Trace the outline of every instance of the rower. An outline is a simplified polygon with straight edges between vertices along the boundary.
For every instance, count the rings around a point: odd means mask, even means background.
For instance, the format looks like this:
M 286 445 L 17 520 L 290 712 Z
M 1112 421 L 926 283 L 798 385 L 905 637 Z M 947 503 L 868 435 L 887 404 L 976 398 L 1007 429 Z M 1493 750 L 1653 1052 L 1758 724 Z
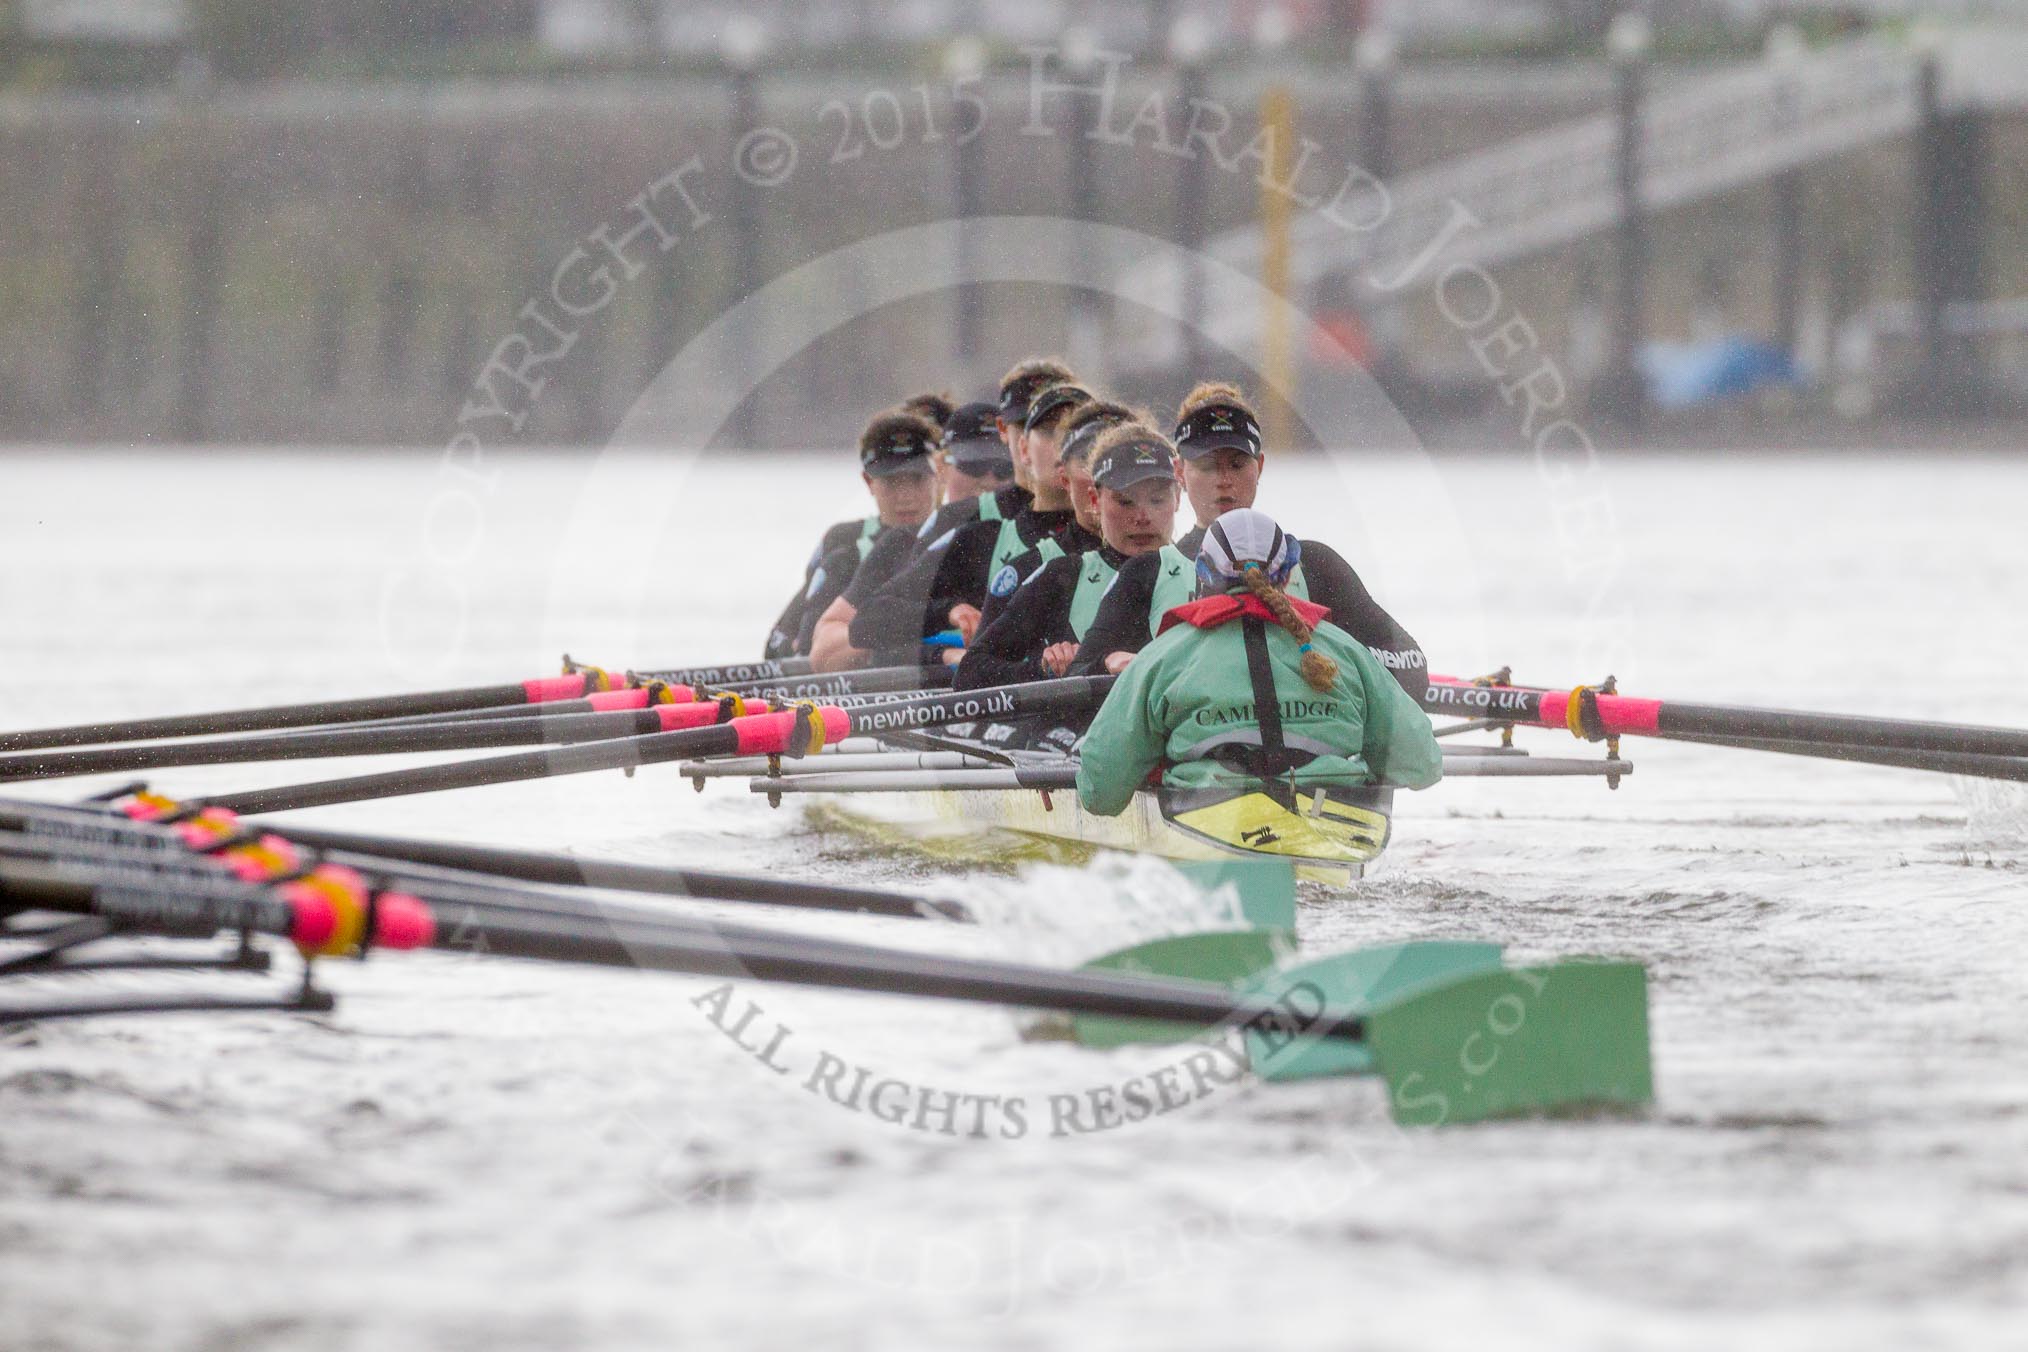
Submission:
M 1120 566 L 1130 558 L 1153 553 L 1164 559 L 1163 574 L 1173 574 L 1181 584 L 1166 598 L 1171 605 L 1189 600 L 1196 580 L 1192 563 L 1170 544 L 1180 497 L 1173 447 L 1157 432 L 1141 423 L 1124 423 L 1102 433 L 1093 451 L 1091 499 L 1103 536 L 1096 546 L 1071 555 L 1046 540 L 1040 551 L 1051 555 L 1019 585 L 1004 607 L 998 609 L 967 650 L 954 678 L 957 688 L 979 688 L 1063 675 Z
M 1110 427 L 1129 420 L 1151 424 L 1151 420 L 1120 404 L 1102 400 L 1076 404 L 1056 427 L 1060 464 L 1084 549 L 1100 543 L 1101 534 L 1091 469 L 1092 449 L 1101 433 Z M 1024 579 L 1054 556 L 1054 545 L 1047 542 L 1013 560 L 1015 571 Z M 982 609 L 981 628 L 992 622 L 1008 599 L 990 595 Z M 1052 551 L 1047 558 L 1042 551 L 1045 547 Z
M 914 531 L 883 529 L 856 563 L 841 556 L 837 566 L 824 566 L 822 585 L 806 593 L 793 652 L 806 655 L 813 651 L 816 626 L 849 584 L 869 573 L 881 583 L 900 570 L 912 553 Z M 902 410 L 919 414 L 938 428 L 942 438 L 936 460 L 937 502 L 948 502 L 954 490 L 969 496 L 983 491 L 972 477 L 953 471 L 948 457 L 949 427 L 958 412 L 948 393 L 929 391 L 910 396 L 899 405 Z M 1002 482 L 1012 479 L 1010 466 Z
M 979 518 L 998 520 L 1014 517 L 1030 500 L 1023 440 L 1029 405 L 1041 388 L 1075 381 L 1063 363 L 1053 358 L 1031 358 L 1017 364 L 1003 377 L 996 402 L 987 408 L 992 429 L 1014 467 L 1014 482 L 980 496 L 964 497 L 946 494 L 945 504 L 921 527 L 921 539 L 926 543 L 942 538 L 946 533 Z
M 916 414 L 931 422 L 940 432 L 947 427 L 956 407 L 951 395 L 944 391 L 926 391 L 909 396 L 897 406 L 903 411 Z
M 1103 542 L 1091 465 L 1093 447 L 1104 430 L 1121 423 L 1151 421 L 1123 405 L 1107 401 L 1094 401 L 1076 405 L 1058 426 L 1059 457 L 1072 508 L 1077 521 L 1076 542 L 1067 537 L 1061 546 L 1049 539 L 1015 559 L 1011 566 L 1021 579 L 1027 579 L 1052 558 L 1064 553 L 1090 550 Z M 991 595 L 991 588 L 981 612 L 980 632 L 991 626 L 1020 590 L 1007 597 Z
M 930 541 L 910 566 L 858 607 L 847 628 L 851 650 L 888 650 L 927 640 L 945 643 L 944 660 L 953 665 L 963 656 L 957 649 L 970 642 L 977 630 L 981 609 L 995 584 L 1010 594 L 1020 575 L 1008 570 L 1012 561 L 1047 538 L 1072 537 L 1072 548 L 1082 548 L 1064 477 L 1060 471 L 1060 445 L 1052 423 L 1028 433 L 1025 410 L 1033 397 L 1017 390 L 1024 413 L 1015 461 L 1017 476 L 1025 462 L 1032 477 L 1028 501 L 1011 516 L 987 516 L 982 498 L 980 516 Z M 1003 422 L 1009 405 L 1003 400 Z
M 1264 463 L 1260 424 L 1254 410 L 1236 386 L 1207 382 L 1194 388 L 1179 407 L 1175 435 L 1184 492 L 1191 502 L 1198 525 L 1176 542 L 1183 554 L 1195 556 L 1208 524 L 1226 511 L 1253 505 Z M 1304 540 L 1301 563 L 1289 580 L 1289 594 L 1326 607 L 1339 627 L 1364 642 L 1410 694 L 1419 698 L 1428 685 L 1427 661 L 1418 642 L 1377 603 L 1345 559 L 1321 541 Z M 1137 562 L 1125 567 L 1094 621 L 1070 669 L 1072 674 L 1121 671 L 1157 630 L 1148 623 L 1156 580 L 1153 563 Z
M 892 531 L 882 533 L 857 568 L 831 588 L 816 594 L 805 614 L 806 633 L 800 651 L 810 654 L 819 671 L 842 670 L 865 665 L 870 651 L 852 646 L 848 628 L 859 609 L 904 570 L 919 553 L 922 543 L 917 532 Z M 1013 460 L 997 429 L 998 403 L 979 401 L 959 406 L 947 417 L 939 447 L 940 475 L 947 507 L 969 506 L 976 520 L 982 503 L 991 502 L 997 517 L 997 502 L 991 495 L 1013 486 Z M 888 655 L 904 665 L 921 655 L 913 642 Z M 932 514 L 925 527 L 938 519 Z
M 1030 467 L 1031 490 L 1039 480 L 1047 479 L 1046 497 L 1053 502 L 1059 488 L 1076 521 L 1060 536 L 1047 537 L 999 564 L 990 575 L 978 627 L 982 629 L 1006 604 L 1021 581 L 1052 559 L 1097 547 L 1102 543 L 1091 507 L 1078 501 L 1070 476 L 1070 467 L 1063 457 L 1070 417 L 1094 399 L 1085 389 L 1068 383 L 1045 388 L 1031 401 L 1022 436 Z M 1007 526 L 1003 526 L 1001 544 L 1009 539 Z M 1005 557 L 996 545 L 996 560 Z
M 922 416 L 896 409 L 875 416 L 861 434 L 859 445 L 862 479 L 877 509 L 862 519 L 836 523 L 824 533 L 806 566 L 804 585 L 779 616 L 767 640 L 766 656 L 775 657 L 798 652 L 797 643 L 805 628 L 802 617 L 836 572 L 850 573 L 870 551 L 881 531 L 894 528 L 913 532 L 936 506 L 934 453 L 940 436 L 935 426 Z
M 1363 643 L 1330 621 L 1325 610 L 1287 592 L 1304 547 L 1263 513 L 1242 507 L 1212 521 L 1196 562 L 1196 600 L 1168 612 L 1161 633 L 1126 667 L 1101 707 L 1082 743 L 1076 785 L 1085 810 L 1117 816 L 1158 767 L 1166 788 L 1258 788 L 1287 810 L 1325 814 L 1330 789 L 1378 784 L 1419 789 L 1439 781 L 1443 759 L 1427 716 Z
M 1101 533 L 1093 489 L 1092 450 L 1099 435 L 1109 428 L 1124 422 L 1139 421 L 1152 426 L 1152 419 L 1140 415 L 1125 405 L 1110 401 L 1095 400 L 1079 406 L 1066 417 L 1061 428 L 1061 457 L 1073 510 L 1081 527 L 1093 536 Z

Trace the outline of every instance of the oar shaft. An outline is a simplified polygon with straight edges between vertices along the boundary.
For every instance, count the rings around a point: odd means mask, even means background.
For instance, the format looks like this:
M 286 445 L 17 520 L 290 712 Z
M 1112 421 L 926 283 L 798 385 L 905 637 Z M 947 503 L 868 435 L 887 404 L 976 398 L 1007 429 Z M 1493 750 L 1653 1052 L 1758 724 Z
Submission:
M 1875 717 L 1703 704 L 1596 694 L 1597 729 L 1608 735 L 1731 737 L 1921 752 L 1936 752 L 2028 757 L 2028 730 Z M 1478 686 L 1433 679 L 1422 702 L 1432 715 L 1480 718 L 1558 728 L 1584 724 L 1583 696 L 1573 721 L 1572 692 L 1513 686 Z
M 1233 1022 L 1355 1041 L 1366 1035 L 1362 1019 L 1343 1010 L 1298 1011 L 1291 993 L 1278 1000 L 1236 996 L 1218 984 L 1094 970 L 1059 970 L 997 960 L 951 957 L 680 918 L 596 917 L 526 910 L 508 902 L 404 896 L 401 947 L 422 946 L 508 957 L 789 983 L 1084 1014 L 1218 1024 Z M 227 881 L 143 873 L 116 877 L 81 867 L 0 861 L 0 901 L 99 915 L 123 924 L 184 935 L 238 928 L 301 939 L 303 921 L 296 904 L 270 889 Z
M 0 734 L 0 752 L 302 727 L 422 713 L 446 712 L 581 696 L 590 677 L 581 675 L 447 690 L 78 725 Z
M 367 755 L 388 755 L 579 742 L 634 736 L 712 722 L 718 714 L 715 704 L 687 704 L 620 712 L 544 715 L 538 705 L 524 719 L 453 722 L 391 728 L 380 725 L 202 741 L 182 741 L 136 746 L 40 751 L 0 757 L 0 782 L 187 766 Z
M 368 834 L 278 826 L 275 830 L 290 840 L 323 849 L 546 884 L 580 886 L 729 902 L 742 902 L 916 917 L 934 912 L 953 916 L 964 915 L 963 908 L 950 901 L 883 889 L 812 884 L 785 879 L 638 864 L 558 854 L 455 843 L 414 840 Z
M 1664 739 L 1686 743 L 1765 752 L 2008 781 L 2028 782 L 2028 759 L 1970 753 L 1903 751 L 1864 746 L 1777 740 L 1668 734 Z
M 250 831 L 273 835 L 363 871 L 422 877 L 407 870 L 429 870 L 428 878 L 442 880 L 447 873 L 477 875 L 449 881 L 492 884 L 501 880 L 710 900 L 917 917 L 935 914 L 962 921 L 973 918 L 961 902 L 895 890 L 810 883 L 786 879 L 590 859 L 585 857 L 325 830 L 309 830 L 250 820 L 239 823 Z M 58 853 L 87 857 L 115 855 L 162 859 L 177 867 L 215 870 L 218 856 L 194 853 L 175 827 L 70 804 L 36 804 L 0 801 L 0 851 Z
M 734 694 L 745 700 L 784 703 L 818 698 L 848 708 L 860 703 L 888 702 L 932 690 L 949 688 L 950 676 L 908 668 L 895 668 L 823 678 L 821 682 L 810 681 L 730 687 L 673 687 L 679 697 L 703 701 L 720 694 Z M 515 705 L 479 710 L 375 721 L 372 726 L 384 728 L 429 725 L 452 721 L 507 721 L 650 707 L 648 686 L 598 693 L 584 699 L 537 706 Z M 917 681 L 906 680 L 903 674 L 928 678 Z

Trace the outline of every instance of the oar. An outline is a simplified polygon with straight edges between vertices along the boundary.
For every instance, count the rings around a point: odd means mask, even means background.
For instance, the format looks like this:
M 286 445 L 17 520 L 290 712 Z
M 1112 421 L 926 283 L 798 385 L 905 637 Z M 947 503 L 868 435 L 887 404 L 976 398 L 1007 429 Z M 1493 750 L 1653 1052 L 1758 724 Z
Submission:
M 0 800 L 0 834 L 19 833 L 21 841 L 74 850 L 115 848 L 167 852 L 200 851 L 193 858 L 246 872 L 234 850 L 257 857 L 261 864 L 286 871 L 332 854 L 355 867 L 402 871 L 402 865 L 462 871 L 527 882 L 631 892 L 722 902 L 773 905 L 915 917 L 936 914 L 955 920 L 971 920 L 970 910 L 955 900 L 886 889 L 807 883 L 787 879 L 599 860 L 583 857 L 343 832 L 272 828 L 214 807 L 171 825 L 152 819 L 161 813 L 150 803 L 137 799 L 124 813 L 79 805 Z
M 671 684 L 639 677 L 646 683 L 620 690 L 597 692 L 582 699 L 537 707 L 506 706 L 469 712 L 455 712 L 376 721 L 374 727 L 420 726 L 447 721 L 521 719 L 567 713 L 603 712 L 647 707 L 652 704 L 703 701 L 727 694 L 777 703 L 814 699 L 882 698 L 946 688 L 952 684 L 952 670 L 893 666 L 798 680 L 716 686 Z
M 742 663 L 642 670 L 635 673 L 645 679 L 657 679 L 672 683 L 699 686 L 722 686 L 736 683 L 773 681 L 810 675 L 814 669 L 807 656 Z M 562 660 L 565 672 L 576 670 L 579 665 L 566 653 Z
M 1856 745 L 1668 734 L 1666 740 L 1734 749 L 1758 751 L 2000 780 L 2028 781 L 2028 758 L 1971 753 L 1899 751 Z
M 651 764 L 688 758 L 733 755 L 802 755 L 849 736 L 975 720 L 1064 715 L 1088 710 L 1100 703 L 1115 677 L 1093 675 L 926 696 L 861 708 L 842 708 L 833 704 L 739 718 L 718 725 L 414 769 L 212 796 L 204 802 L 247 814 L 270 812 Z
M 970 910 L 954 900 L 885 889 L 802 882 L 784 878 L 658 866 L 569 855 L 285 826 L 276 828 L 286 839 L 356 859 L 367 857 L 458 870 L 533 883 L 578 886 L 725 902 L 751 903 L 916 917 L 934 913 L 954 920 L 971 920 Z
M 1067 791 L 1076 789 L 1076 763 L 991 767 L 935 765 L 913 768 L 878 765 L 858 766 L 855 762 L 875 757 L 845 757 L 836 766 L 829 757 L 799 767 L 783 766 L 780 775 L 750 772 L 749 791 L 774 798 L 782 794 L 1013 790 Z M 1444 756 L 1444 778 L 1622 777 L 1633 773 L 1632 763 L 1616 759 L 1536 758 L 1522 754 L 1507 756 L 1468 752 Z M 709 767 L 684 766 L 684 774 L 696 778 Z
M 1811 746 L 1867 747 L 1883 750 L 2028 757 L 2028 730 L 1976 725 L 1701 704 L 1629 697 L 1582 685 L 1573 691 L 1463 683 L 1434 676 L 1422 703 L 1432 715 L 1479 718 L 1565 729 L 1593 741 L 1609 736 L 1710 737 L 1775 741 Z
M 112 841 L 94 835 L 0 830 L 0 856 L 88 863 L 105 868 L 216 876 L 221 870 L 245 883 L 310 874 L 323 865 L 335 865 L 448 900 L 487 900 L 509 895 L 550 913 L 603 915 L 611 913 L 613 904 L 589 898 L 583 889 L 636 892 L 704 901 L 742 903 L 919 918 L 935 915 L 964 922 L 974 919 L 968 909 L 953 901 L 891 890 L 834 886 L 711 872 L 619 864 L 607 866 L 585 859 L 323 832 L 320 841 L 263 831 L 245 845 L 209 852 L 193 852 L 188 841 L 169 842 L 186 848 L 163 849 L 164 840 L 138 833 L 170 829 L 135 821 L 136 834 Z M 349 839 L 382 847 L 371 851 L 324 843 Z
M 1271 997 L 1238 995 L 1210 983 L 1100 971 L 1067 971 L 998 960 L 950 957 L 682 917 L 623 914 L 574 915 L 522 908 L 503 900 L 439 900 L 415 893 L 357 887 L 353 898 L 304 881 L 271 887 L 198 876 L 0 860 L 0 905 L 93 914 L 126 928 L 185 936 L 241 930 L 287 938 L 309 953 L 332 955 L 375 948 L 473 951 L 495 956 L 750 979 L 1105 1016 L 1235 1024 L 1273 1034 L 1361 1041 L 1365 1023 L 1355 1012 L 1305 1001 L 1300 987 Z M 0 1020 L 20 1018 L 20 1013 L 0 1010 Z
M 986 770 L 1002 768 L 1002 761 L 956 751 L 897 751 L 882 750 L 863 753 L 830 754 L 779 763 L 779 775 L 797 777 L 833 772 L 859 774 L 871 771 L 923 771 Z M 738 757 L 721 760 L 687 761 L 679 765 L 679 773 L 695 781 L 720 778 L 750 778 L 772 774 L 768 757 Z
M 630 711 L 543 716 L 507 721 L 468 721 L 390 728 L 379 725 L 321 731 L 85 749 L 40 751 L 0 756 L 0 783 L 185 766 L 350 756 L 401 754 L 547 744 L 566 744 L 634 736 L 726 722 L 740 711 L 765 712 L 771 707 L 763 700 L 756 709 L 741 701 L 670 704 Z
M 303 727 L 409 715 L 461 711 L 508 705 L 530 705 L 577 698 L 613 683 L 608 676 L 588 670 L 564 676 L 493 685 L 207 713 L 96 723 L 0 734 L 0 752 Z

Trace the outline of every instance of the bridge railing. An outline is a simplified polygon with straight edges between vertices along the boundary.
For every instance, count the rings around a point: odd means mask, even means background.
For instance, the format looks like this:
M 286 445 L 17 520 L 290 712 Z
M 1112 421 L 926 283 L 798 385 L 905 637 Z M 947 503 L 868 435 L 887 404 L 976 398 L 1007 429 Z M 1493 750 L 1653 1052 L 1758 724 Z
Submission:
M 1610 114 L 1589 117 L 1399 177 L 1364 202 L 1343 205 L 1336 221 L 1314 211 L 1301 214 L 1292 229 L 1291 280 L 1299 289 L 1337 275 L 1369 298 L 1449 236 L 1424 269 L 1463 259 L 1488 266 L 1573 241 L 1610 226 L 1618 211 L 1615 165 L 1616 127 Z M 1641 144 L 1643 205 L 1650 211 L 1692 201 L 1910 130 L 1918 117 L 1921 57 L 1904 43 L 1867 35 L 1827 47 L 1786 63 L 1762 62 L 1688 80 L 1652 94 L 1644 103 Z M 1257 226 L 1227 232 L 1211 241 L 1204 295 L 1204 330 L 1211 340 L 1244 351 L 1257 350 L 1262 311 L 1249 284 L 1260 276 L 1261 236 Z M 2006 57 L 1968 33 L 1937 51 L 1941 68 L 1962 61 L 1972 78 L 1945 87 L 1961 98 L 2028 95 L 2028 68 L 2017 43 Z M 1122 312 L 1111 348 L 1126 369 L 1152 369 L 1176 360 L 1178 339 L 1173 327 L 1130 318 Z M 1121 280 L 1125 296 L 1175 296 L 1183 283 L 1180 266 L 1143 265 Z

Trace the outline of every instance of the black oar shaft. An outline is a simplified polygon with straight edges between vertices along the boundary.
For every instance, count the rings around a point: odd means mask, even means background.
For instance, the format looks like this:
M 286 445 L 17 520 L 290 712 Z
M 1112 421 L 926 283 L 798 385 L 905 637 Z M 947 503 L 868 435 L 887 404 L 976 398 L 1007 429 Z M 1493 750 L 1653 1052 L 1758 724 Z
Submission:
M 2028 758 L 1953 752 L 1902 751 L 1859 745 L 1664 733 L 1663 739 L 1685 743 L 1799 756 L 2017 782 L 2028 782 Z
M 557 886 L 584 887 L 722 902 L 747 903 L 913 917 L 933 915 L 968 921 L 972 915 L 960 902 L 894 890 L 801 882 L 788 879 L 589 859 L 579 856 L 294 827 L 247 820 L 247 831 L 270 832 L 354 868 L 399 876 L 425 869 L 429 879 L 442 881 L 447 873 L 478 875 L 450 881 L 490 884 L 503 880 Z M 0 853 L 65 854 L 75 857 L 119 857 L 135 864 L 152 859 L 178 869 L 216 870 L 212 857 L 192 852 L 171 827 L 77 806 L 0 801 Z
M 493 721 L 462 721 L 390 728 L 383 725 L 202 741 L 184 741 L 136 746 L 38 751 L 0 757 L 0 782 L 199 765 L 365 755 L 402 754 L 577 742 L 633 736 L 661 730 L 662 724 L 653 710 L 544 715 L 544 706 L 530 706 L 528 718 Z
M 420 894 L 434 921 L 429 947 L 499 956 L 788 983 L 1084 1014 L 1217 1024 L 1240 1022 L 1350 1040 L 1364 1039 L 1364 1021 L 1343 1011 L 1299 1012 L 1289 1003 L 1235 995 L 1212 983 L 1093 970 L 1060 970 L 995 960 L 952 957 L 695 920 L 551 913 L 500 900 L 434 899 Z M 0 901 L 14 899 L 37 907 L 99 915 L 126 925 L 185 934 L 240 928 L 279 936 L 293 933 L 294 915 L 269 889 L 223 880 L 155 875 L 110 876 L 97 869 L 0 861 Z
M 1781 710 L 1736 709 L 1720 706 L 1663 702 L 1657 716 L 1656 729 L 1664 735 L 1729 736 L 1812 744 L 1859 746 L 1890 750 L 2018 757 L 2028 756 L 2028 731 L 2007 728 Z
M 1611 735 L 1730 737 L 1806 744 L 1869 747 L 1883 750 L 2028 757 L 2028 730 L 1890 718 L 1703 704 L 1599 694 L 1595 696 L 1596 730 Z M 1433 681 L 1423 698 L 1425 710 L 1435 715 L 1477 718 L 1561 728 L 1571 726 L 1571 692 L 1525 687 L 1479 686 Z M 1582 706 L 1576 721 L 1586 723 Z
M 1215 984 L 1088 970 L 1059 970 L 994 960 L 957 958 L 758 931 L 676 934 L 662 926 L 614 925 L 608 934 L 589 934 L 551 917 L 488 914 L 477 919 L 476 929 L 487 952 L 503 955 L 933 998 L 1090 1015 L 1158 1019 L 1212 1025 L 1228 1022 L 1290 1024 L 1293 1012 L 1283 1004 L 1235 995 Z M 1297 1019 L 1303 1033 L 1358 1041 L 1365 1035 L 1359 1018 L 1332 1011 L 1313 1021 Z
M 634 767 L 689 755 L 708 756 L 734 754 L 739 748 L 738 734 L 731 724 L 520 753 L 494 758 L 320 781 L 305 784 L 209 796 L 203 801 L 247 815 L 293 810 L 409 794 L 478 787 L 548 777 Z
M 300 727 L 422 713 L 453 711 L 527 702 L 527 689 L 522 682 L 459 689 L 89 724 L 0 734 L 0 752 Z
M 778 878 L 659 866 L 460 843 L 427 841 L 281 825 L 273 828 L 293 841 L 318 848 L 546 884 L 580 886 L 731 902 L 745 902 L 916 917 L 933 911 L 948 915 L 963 912 L 954 902 L 883 889 L 814 884 Z
M 696 690 L 699 699 L 722 693 L 736 694 L 745 699 L 779 703 L 819 699 L 847 708 L 859 703 L 885 702 L 951 686 L 949 669 L 934 670 L 909 668 L 884 668 L 810 680 L 703 688 Z M 573 700 L 556 704 L 503 706 L 470 712 L 455 712 L 375 721 L 374 727 L 425 726 L 450 721 L 506 721 L 597 711 L 597 705 L 589 700 Z

